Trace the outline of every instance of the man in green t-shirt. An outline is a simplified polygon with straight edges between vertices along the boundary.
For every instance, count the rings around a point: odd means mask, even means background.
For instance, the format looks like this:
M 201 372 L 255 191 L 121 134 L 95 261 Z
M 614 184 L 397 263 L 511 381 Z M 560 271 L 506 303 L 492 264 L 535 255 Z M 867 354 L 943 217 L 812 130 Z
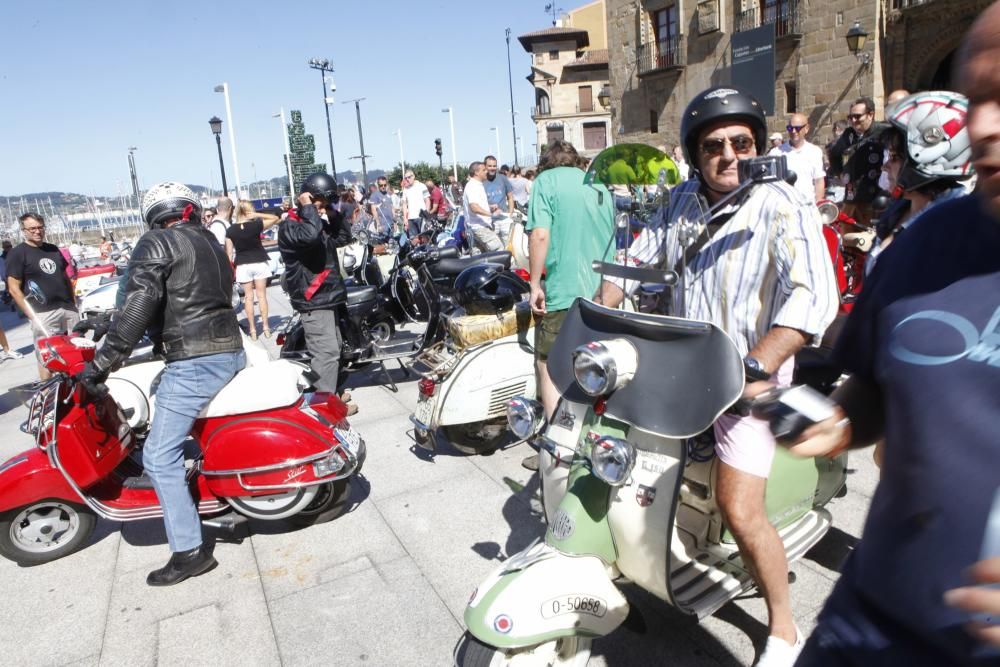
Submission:
M 578 153 L 569 142 L 555 141 L 541 158 L 538 175 L 533 185 L 526 228 L 529 233 L 529 265 L 531 277 L 531 308 L 536 317 L 535 348 L 539 393 L 547 414 L 551 418 L 560 397 L 547 373 L 546 361 L 554 340 L 570 306 L 577 297 L 589 298 L 596 292 L 600 278 L 591 268 L 593 260 L 611 261 L 615 247 L 610 242 L 614 235 L 614 207 L 612 194 L 602 185 L 584 185 L 584 172 L 576 167 Z M 545 276 L 544 290 L 542 286 L 543 272 Z

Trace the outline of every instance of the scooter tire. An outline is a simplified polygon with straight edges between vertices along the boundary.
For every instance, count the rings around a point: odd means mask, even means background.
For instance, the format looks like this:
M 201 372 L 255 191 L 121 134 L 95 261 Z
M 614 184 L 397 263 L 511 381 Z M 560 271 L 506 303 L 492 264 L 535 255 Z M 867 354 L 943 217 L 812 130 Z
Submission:
M 507 428 L 500 428 L 498 433 L 491 437 L 476 437 L 477 433 L 472 433 L 473 429 L 479 429 L 489 424 L 470 423 L 472 424 L 462 424 L 442 426 L 441 429 L 444 436 L 454 449 L 465 455 L 488 455 L 493 453 L 508 441 Z M 497 426 L 501 426 L 498 419 Z
M 584 667 L 588 664 L 591 652 L 592 639 L 575 636 L 562 638 L 549 644 L 508 651 L 491 646 L 480 641 L 469 632 L 465 632 L 454 650 L 454 662 L 457 667 L 503 667 L 510 664 L 519 654 L 548 649 L 552 655 L 546 655 L 547 661 L 543 663 L 538 659 L 538 664 L 547 664 L 556 667 Z
M 320 486 L 315 499 L 299 513 L 289 517 L 289 521 L 298 526 L 305 527 L 329 522 L 344 514 L 349 505 L 351 494 L 351 478 L 345 478 Z
M 94 530 L 97 520 L 96 515 L 86 506 L 54 499 L 48 499 L 35 502 L 0 514 L 0 555 L 22 566 L 34 566 L 54 561 L 77 551 L 86 545 Z M 36 550 L 28 547 L 28 538 L 24 531 L 32 522 L 31 514 L 59 512 L 59 519 L 69 523 L 65 533 L 52 545 L 36 545 Z M 45 536 L 51 533 L 39 531 Z M 49 518 L 42 516 L 41 521 Z

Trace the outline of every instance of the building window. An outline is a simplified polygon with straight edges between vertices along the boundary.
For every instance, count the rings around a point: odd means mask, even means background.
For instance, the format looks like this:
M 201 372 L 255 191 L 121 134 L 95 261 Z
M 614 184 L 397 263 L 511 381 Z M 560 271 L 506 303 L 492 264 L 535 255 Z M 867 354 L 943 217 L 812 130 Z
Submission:
M 560 141 L 564 140 L 564 128 L 561 126 L 553 126 L 547 127 L 546 144 L 551 147 L 556 140 Z
M 649 132 L 653 134 L 658 133 L 658 119 L 659 113 L 655 110 L 649 110 Z
M 797 112 L 797 86 L 795 82 L 785 82 L 786 108 L 786 113 L 791 114 Z
M 583 123 L 584 150 L 602 150 L 607 147 L 607 132 L 605 123 Z
M 559 59 L 559 51 L 557 50 L 550 50 L 548 53 L 550 62 L 551 61 L 558 61 Z
M 535 60 L 536 64 L 543 64 L 545 61 L 544 57 L 544 53 L 536 53 L 535 56 Z
M 536 97 L 535 116 L 551 115 L 550 100 L 548 95 L 545 91 L 536 88 Z
M 582 113 L 585 112 L 592 112 L 594 111 L 592 86 L 580 86 L 578 89 L 578 111 Z
M 781 37 L 793 33 L 793 4 L 796 0 L 759 0 L 761 20 L 759 25 L 774 24 L 776 37 Z
M 679 26 L 677 5 L 673 5 L 653 13 L 653 22 L 656 45 L 657 67 L 662 68 L 672 65 L 676 62 L 677 47 L 679 35 Z

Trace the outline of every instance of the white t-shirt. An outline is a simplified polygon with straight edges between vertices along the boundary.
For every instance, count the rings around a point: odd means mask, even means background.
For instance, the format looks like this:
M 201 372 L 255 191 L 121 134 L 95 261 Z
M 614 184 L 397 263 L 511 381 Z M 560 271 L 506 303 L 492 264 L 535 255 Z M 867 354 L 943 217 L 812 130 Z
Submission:
M 473 213 L 470 208 L 470 204 L 476 204 L 483 210 L 489 211 L 489 204 L 484 185 L 481 181 L 470 178 L 465 187 L 463 197 L 463 203 L 466 220 L 466 225 L 477 225 L 492 228 L 492 217 L 489 215 L 484 215 Z
M 821 148 L 805 140 L 801 147 L 797 149 L 793 147 L 787 142 L 769 152 L 769 155 L 785 155 L 789 169 L 793 170 L 797 176 L 794 187 L 810 201 L 816 201 L 814 180 L 825 178 L 825 171 L 823 163 L 823 153 Z
M 429 197 L 429 193 L 425 185 L 419 182 L 416 182 L 411 185 L 403 189 L 403 197 L 406 203 L 406 215 L 408 219 L 420 218 L 420 211 L 426 210 L 425 203 L 425 198 Z
M 208 228 L 211 233 L 216 237 L 220 245 L 225 246 L 226 232 L 231 223 L 227 220 L 222 218 L 216 217 L 210 224 Z

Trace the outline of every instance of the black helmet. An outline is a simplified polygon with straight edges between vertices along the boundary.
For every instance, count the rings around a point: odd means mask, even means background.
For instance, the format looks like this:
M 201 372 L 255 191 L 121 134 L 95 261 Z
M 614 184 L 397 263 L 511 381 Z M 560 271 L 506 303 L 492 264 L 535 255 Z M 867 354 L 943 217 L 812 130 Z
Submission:
M 469 315 L 482 314 L 494 314 L 511 308 L 522 296 L 530 291 L 529 286 L 515 274 L 505 271 L 501 265 L 488 263 L 471 266 L 463 270 L 456 279 L 455 284 L 456 299 Z
M 143 218 L 150 228 L 160 227 L 167 223 L 183 219 L 187 220 L 191 219 L 200 220 L 201 207 L 197 198 L 191 189 L 178 182 L 166 181 L 153 186 L 144 194 L 141 205 L 142 214 Z
M 319 172 L 308 175 L 303 181 L 299 192 L 307 192 L 314 197 L 322 198 L 327 202 L 331 202 L 335 201 L 337 189 L 337 184 L 334 178 L 330 175 L 324 172 Z
M 681 141 L 685 157 L 692 170 L 698 172 L 698 138 L 702 131 L 709 125 L 722 120 L 741 121 L 746 123 L 751 127 L 758 153 L 762 151 L 766 144 L 767 130 L 766 118 L 759 102 L 749 94 L 737 88 L 725 86 L 718 86 L 706 90 L 696 95 L 686 108 L 681 123 Z

